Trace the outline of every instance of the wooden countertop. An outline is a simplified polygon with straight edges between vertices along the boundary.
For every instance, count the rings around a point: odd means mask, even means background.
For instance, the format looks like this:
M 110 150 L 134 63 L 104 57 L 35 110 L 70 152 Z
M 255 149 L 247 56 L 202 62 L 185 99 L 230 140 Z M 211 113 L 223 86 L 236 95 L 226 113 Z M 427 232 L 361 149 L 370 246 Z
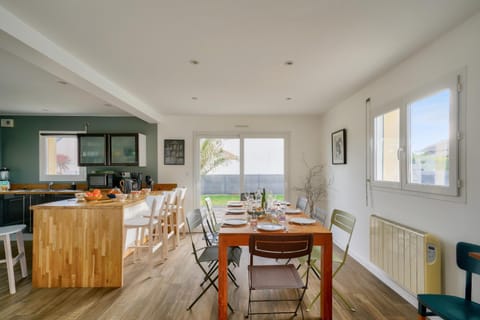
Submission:
M 53 190 L 41 189 L 30 189 L 32 190 L 24 189 L 19 189 L 17 190 L 0 191 L 0 195 L 12 195 L 33 194 L 74 194 L 80 192 L 86 192 L 82 190 L 73 190 L 65 189 L 57 190 L 51 189 Z
M 52 202 L 37 205 L 30 207 L 34 210 L 38 208 L 44 209 L 47 208 L 62 208 L 67 209 L 76 208 L 74 209 L 83 208 L 110 208 L 129 207 L 135 205 L 144 201 L 145 197 L 141 195 L 138 199 L 134 199 L 122 201 L 111 199 L 100 200 L 94 201 L 89 201 L 73 199 L 69 199 Z

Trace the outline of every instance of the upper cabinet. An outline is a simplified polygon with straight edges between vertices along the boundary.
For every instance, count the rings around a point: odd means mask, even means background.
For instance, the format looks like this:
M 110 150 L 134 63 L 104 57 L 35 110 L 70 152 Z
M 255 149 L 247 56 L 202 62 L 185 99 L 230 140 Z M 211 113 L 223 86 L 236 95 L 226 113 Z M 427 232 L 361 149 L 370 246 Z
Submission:
M 108 147 L 107 142 L 108 142 L 106 134 L 79 134 L 78 137 L 78 162 L 80 166 L 99 166 L 108 164 Z
M 130 165 L 135 166 L 146 166 L 146 136 L 142 134 L 110 134 L 109 137 L 110 153 L 109 155 L 110 165 L 117 165 L 126 166 Z
M 127 133 L 123 134 L 79 134 L 79 165 L 84 166 L 99 166 L 103 165 L 116 166 L 146 166 L 146 135 L 138 133 Z

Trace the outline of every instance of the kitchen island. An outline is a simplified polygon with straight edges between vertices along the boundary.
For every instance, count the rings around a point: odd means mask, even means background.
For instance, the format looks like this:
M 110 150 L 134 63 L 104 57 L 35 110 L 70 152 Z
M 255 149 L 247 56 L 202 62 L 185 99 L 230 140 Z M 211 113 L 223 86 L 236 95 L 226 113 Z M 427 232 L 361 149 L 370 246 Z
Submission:
M 87 202 L 70 199 L 37 205 L 32 207 L 34 218 L 32 271 L 32 285 L 37 288 L 74 287 L 121 287 L 123 283 L 123 269 L 124 235 L 123 221 L 149 210 L 144 198 L 122 202 L 113 200 L 103 200 Z

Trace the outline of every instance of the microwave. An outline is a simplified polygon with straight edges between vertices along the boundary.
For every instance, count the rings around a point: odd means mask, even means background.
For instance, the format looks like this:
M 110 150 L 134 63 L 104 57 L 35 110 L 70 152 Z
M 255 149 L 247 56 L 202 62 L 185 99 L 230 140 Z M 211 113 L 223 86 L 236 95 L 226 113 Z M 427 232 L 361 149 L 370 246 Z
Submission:
M 116 178 L 115 174 L 109 173 L 93 173 L 87 175 L 87 181 L 88 187 L 89 189 L 96 188 L 102 189 L 113 188 L 115 187 Z

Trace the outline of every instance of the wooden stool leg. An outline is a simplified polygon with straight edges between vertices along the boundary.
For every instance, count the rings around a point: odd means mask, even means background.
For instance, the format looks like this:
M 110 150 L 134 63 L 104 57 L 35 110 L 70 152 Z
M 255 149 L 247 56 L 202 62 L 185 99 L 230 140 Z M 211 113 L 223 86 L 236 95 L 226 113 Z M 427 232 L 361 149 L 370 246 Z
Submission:
M 13 266 L 14 266 L 13 261 L 11 248 L 10 235 L 8 234 L 6 235 L 5 235 L 3 240 L 4 243 L 5 259 L 7 270 L 8 280 L 9 284 L 9 288 L 10 294 L 16 294 L 15 281 L 14 269 Z
M 16 232 L 16 237 L 18 253 L 18 258 L 20 262 L 22 279 L 28 276 L 28 273 L 26 259 L 24 245 L 23 234 L 22 232 L 18 232 L 17 234 Z

